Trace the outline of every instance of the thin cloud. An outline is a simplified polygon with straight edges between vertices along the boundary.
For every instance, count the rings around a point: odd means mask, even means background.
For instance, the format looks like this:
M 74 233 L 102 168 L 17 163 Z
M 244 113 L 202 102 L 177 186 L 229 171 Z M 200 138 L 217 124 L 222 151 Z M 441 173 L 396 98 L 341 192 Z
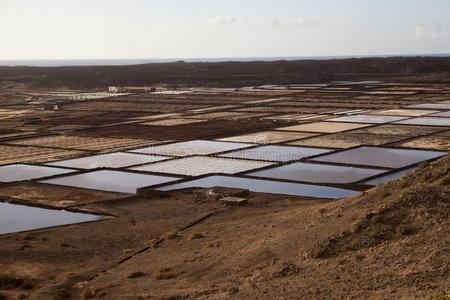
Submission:
M 300 17 L 293 19 L 268 18 L 254 19 L 249 19 L 245 17 L 229 16 L 218 16 L 204 20 L 208 23 L 216 25 L 221 25 L 244 24 L 258 26 L 274 26 L 297 27 L 305 27 L 318 25 L 319 23 L 315 21 L 308 21 Z
M 433 25 L 415 25 L 414 28 L 414 37 L 417 39 L 435 39 L 443 37 L 446 33 L 446 32 L 442 30 L 439 26 Z
M 318 25 L 318 22 L 312 21 L 307 21 L 303 18 L 301 17 L 297 17 L 299 18 L 291 19 L 280 19 L 276 18 L 266 19 L 261 19 L 255 22 L 258 25 L 279 26 L 287 26 L 304 27 Z
M 212 18 L 206 20 L 207 23 L 218 25 L 229 25 L 238 23 L 242 23 L 246 22 L 246 18 L 242 17 L 228 16 L 216 16 Z

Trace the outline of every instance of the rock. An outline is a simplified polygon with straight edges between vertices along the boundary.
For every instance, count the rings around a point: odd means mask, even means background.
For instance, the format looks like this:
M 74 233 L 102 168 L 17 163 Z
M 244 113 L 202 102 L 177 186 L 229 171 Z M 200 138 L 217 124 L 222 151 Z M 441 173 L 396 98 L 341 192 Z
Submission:
M 194 193 L 197 199 L 202 200 L 212 201 L 216 201 L 220 199 L 220 198 L 229 197 L 241 197 L 249 195 L 249 190 L 247 189 L 238 189 L 236 188 L 222 187 L 217 186 L 209 189 L 204 189 L 195 191 Z
M 232 197 L 223 197 L 225 198 L 221 198 L 220 201 L 226 204 L 235 205 L 244 205 L 248 203 L 248 199 L 244 198 Z
M 233 188 L 227 187 L 216 186 L 212 188 L 212 190 L 214 193 L 222 195 L 224 197 L 245 197 L 249 195 L 249 191 L 250 190 L 246 189 Z

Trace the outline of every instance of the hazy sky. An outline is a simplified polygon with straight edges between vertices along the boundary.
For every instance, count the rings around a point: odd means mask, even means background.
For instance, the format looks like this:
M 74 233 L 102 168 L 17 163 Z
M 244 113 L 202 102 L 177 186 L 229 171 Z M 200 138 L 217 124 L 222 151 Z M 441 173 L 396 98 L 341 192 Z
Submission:
M 74 59 L 97 58 L 167 58 L 305 56 L 450 53 L 450 0 L 228 0 L 28 0 L 0 0 L 0 59 Z

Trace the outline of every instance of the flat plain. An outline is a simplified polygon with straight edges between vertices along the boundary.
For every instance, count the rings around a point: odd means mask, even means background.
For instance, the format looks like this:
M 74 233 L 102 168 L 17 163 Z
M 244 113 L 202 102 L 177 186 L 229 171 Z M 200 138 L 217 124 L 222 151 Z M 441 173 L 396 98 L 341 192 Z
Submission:
M 227 89 L 199 86 L 178 89 L 159 86 L 156 93 L 140 93 L 101 99 L 85 99 L 93 90 L 51 87 L 45 89 L 10 83 L 0 88 L 0 201 L 5 204 L 68 212 L 96 218 L 54 226 L 34 224 L 25 231 L 10 229 L 0 221 L 4 234 L 0 234 L 0 293 L 11 299 L 24 296 L 33 299 L 74 298 L 137 299 L 230 299 L 248 298 L 273 299 L 282 294 L 292 298 L 377 298 L 388 294 L 395 298 L 428 298 L 441 291 L 448 279 L 444 241 L 448 236 L 448 155 L 450 85 L 445 83 L 399 83 L 387 81 L 367 84 L 277 85 Z M 249 189 L 246 206 L 233 206 L 209 199 L 211 192 L 236 193 Z M 377 186 L 366 182 L 384 182 L 383 177 L 393 180 Z M 60 95 L 76 95 L 86 100 L 75 100 Z M 20 174 L 11 180 L 11 167 Z

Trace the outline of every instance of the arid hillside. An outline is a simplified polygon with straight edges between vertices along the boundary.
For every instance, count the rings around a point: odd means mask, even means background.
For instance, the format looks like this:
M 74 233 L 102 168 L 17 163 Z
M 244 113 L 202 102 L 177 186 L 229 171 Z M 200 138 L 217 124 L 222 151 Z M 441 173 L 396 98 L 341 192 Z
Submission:
M 283 299 L 431 299 L 448 299 L 449 283 L 449 242 L 450 156 L 433 163 L 422 165 L 420 169 L 401 179 L 384 184 L 355 197 L 329 203 L 308 204 L 289 208 L 289 200 L 285 199 L 284 209 L 267 209 L 263 204 L 228 209 L 189 229 L 143 253 L 135 256 L 117 267 L 99 276 L 89 283 L 87 288 L 106 287 L 109 297 L 117 299 L 133 294 L 152 299 L 188 299 L 192 298 L 211 299 L 225 298 L 234 299 L 277 299 L 281 294 Z M 126 279 L 134 272 L 139 278 Z
M 113 222 L 100 222 L 94 226 L 72 226 L 32 233 L 11 235 L 2 238 L 3 243 L 1 287 L 8 298 L 23 294 L 33 299 L 91 299 L 101 297 L 109 299 L 393 299 L 448 299 L 449 283 L 449 241 L 450 157 L 447 156 L 431 164 L 425 163 L 416 171 L 402 178 L 374 188 L 356 196 L 336 201 L 312 201 L 262 194 L 250 194 L 249 205 L 221 207 L 211 203 L 196 200 L 194 190 L 189 190 L 148 194 L 145 199 L 110 204 L 110 209 L 125 216 Z M 141 212 L 129 209 L 138 204 Z M 8 274 L 27 274 L 17 278 Z

